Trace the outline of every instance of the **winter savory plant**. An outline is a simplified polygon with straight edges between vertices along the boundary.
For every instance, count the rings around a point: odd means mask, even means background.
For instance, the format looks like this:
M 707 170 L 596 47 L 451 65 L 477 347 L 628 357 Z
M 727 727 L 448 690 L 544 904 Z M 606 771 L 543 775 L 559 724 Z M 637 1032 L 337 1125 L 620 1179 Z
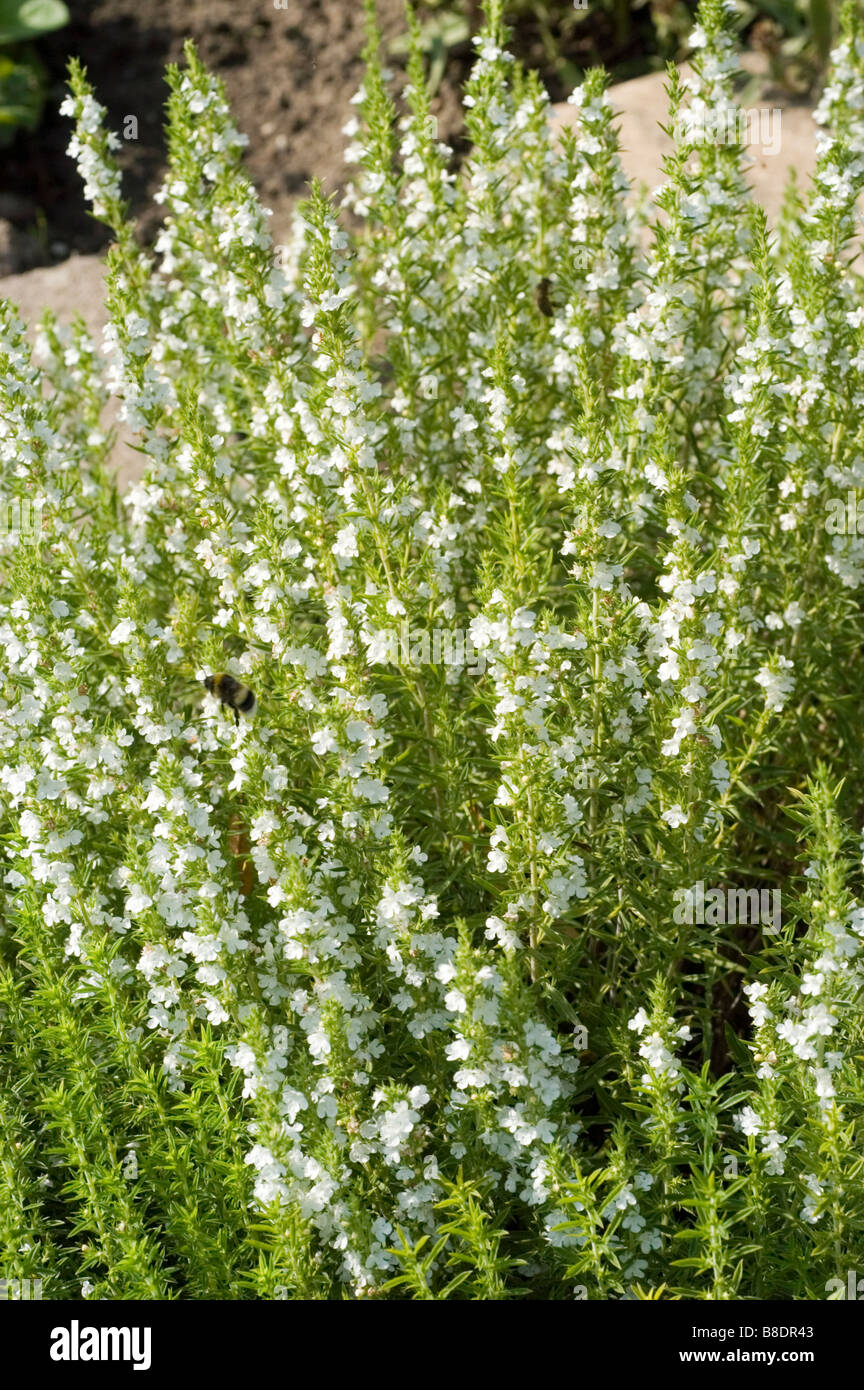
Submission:
M 347 133 L 356 176 L 340 209 L 313 184 L 289 247 L 273 247 L 220 83 L 196 59 L 170 71 L 165 222 L 151 251 L 141 248 L 126 214 L 105 115 L 77 66 L 64 109 L 92 211 L 112 230 L 104 343 L 46 317 L 33 353 L 10 304 L 0 317 L 0 457 L 3 471 L 0 1032 L 3 1276 L 42 1280 L 45 1299 L 842 1299 L 864 1239 L 862 745 L 864 537 L 824 525 L 837 500 L 864 487 L 864 319 L 854 237 L 864 178 L 864 32 L 849 5 L 819 112 L 819 167 L 806 196 L 791 188 L 775 230 L 749 194 L 742 146 L 710 131 L 735 129 L 736 44 L 722 0 L 702 0 L 691 75 L 669 72 L 674 151 L 651 201 L 630 198 L 603 72 L 591 71 L 573 95 L 574 125 L 555 137 L 541 84 L 508 55 L 498 0 L 490 0 L 464 100 L 471 150 L 458 167 L 430 116 L 416 22 L 405 100 L 391 97 L 371 21 L 366 74 Z M 101 411 L 113 393 L 143 461 L 140 479 L 119 496 Z

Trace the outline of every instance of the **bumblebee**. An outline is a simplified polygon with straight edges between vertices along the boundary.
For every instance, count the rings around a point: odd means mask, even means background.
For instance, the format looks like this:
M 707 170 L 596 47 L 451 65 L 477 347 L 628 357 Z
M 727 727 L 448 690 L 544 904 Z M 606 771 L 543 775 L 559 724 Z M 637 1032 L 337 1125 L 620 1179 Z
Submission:
M 535 293 L 535 301 L 538 308 L 545 317 L 553 317 L 557 306 L 552 296 L 552 282 L 548 277 L 544 277 L 537 285 Z
M 208 691 L 219 699 L 221 703 L 234 712 L 236 725 L 239 725 L 239 713 L 252 714 L 256 705 L 256 698 L 252 690 L 226 672 L 205 677 L 203 684 Z

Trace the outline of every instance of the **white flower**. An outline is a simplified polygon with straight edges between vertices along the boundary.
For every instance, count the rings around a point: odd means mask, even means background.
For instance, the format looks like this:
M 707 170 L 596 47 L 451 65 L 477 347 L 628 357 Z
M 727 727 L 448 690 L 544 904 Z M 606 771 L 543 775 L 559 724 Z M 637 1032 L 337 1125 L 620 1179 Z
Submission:
M 108 640 L 111 645 L 120 646 L 128 642 L 131 635 L 136 629 L 136 625 L 134 621 L 130 619 L 125 619 L 118 623 L 109 635 Z
M 736 1114 L 735 1119 L 736 1126 L 746 1135 L 758 1135 L 761 1129 L 762 1123 L 760 1118 L 756 1111 L 750 1106 L 745 1106 Z

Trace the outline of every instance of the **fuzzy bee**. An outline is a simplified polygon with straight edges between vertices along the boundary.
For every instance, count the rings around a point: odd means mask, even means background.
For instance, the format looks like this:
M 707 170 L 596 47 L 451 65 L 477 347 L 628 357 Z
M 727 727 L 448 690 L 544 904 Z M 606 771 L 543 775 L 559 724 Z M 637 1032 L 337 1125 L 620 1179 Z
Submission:
M 537 285 L 535 293 L 535 301 L 540 312 L 547 317 L 553 317 L 557 306 L 552 296 L 552 282 L 548 277 L 544 277 Z
M 234 712 L 235 720 L 239 726 L 239 713 L 252 714 L 256 705 L 256 698 L 252 690 L 225 672 L 205 677 L 203 684 L 208 691 L 219 699 L 221 703 Z

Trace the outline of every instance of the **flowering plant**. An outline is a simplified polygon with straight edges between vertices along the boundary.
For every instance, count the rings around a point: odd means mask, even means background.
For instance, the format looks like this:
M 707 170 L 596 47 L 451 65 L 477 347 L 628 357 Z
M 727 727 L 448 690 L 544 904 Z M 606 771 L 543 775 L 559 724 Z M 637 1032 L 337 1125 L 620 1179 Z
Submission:
M 864 484 L 864 320 L 853 238 L 864 177 L 864 35 L 850 6 L 820 110 L 821 154 L 812 191 L 791 195 L 775 235 L 748 195 L 743 149 L 706 135 L 703 114 L 730 106 L 737 58 L 721 0 L 702 0 L 692 76 L 669 76 L 676 148 L 649 208 L 628 201 L 604 74 L 594 70 L 572 96 L 576 124 L 555 140 L 543 90 L 507 53 L 498 0 L 490 0 L 465 101 L 472 150 L 457 171 L 430 117 L 416 23 L 404 111 L 394 108 L 372 35 L 349 138 L 357 171 L 343 216 L 314 185 L 288 247 L 273 248 L 221 87 L 189 48 L 185 70 L 170 69 L 165 223 L 152 252 L 140 248 L 126 214 L 104 114 L 76 66 L 66 107 L 89 200 L 111 231 L 104 345 L 47 317 L 32 355 L 11 305 L 0 317 L 0 447 L 6 503 L 40 508 L 41 531 L 2 536 L 2 925 L 0 942 L 3 1274 L 44 1277 L 46 1297 L 148 1298 L 823 1298 L 862 1248 L 862 844 L 858 833 L 864 778 L 859 729 L 864 539 L 825 532 L 828 499 Z M 675 909 L 694 883 L 783 891 L 780 928 Z M 119 496 L 101 410 L 115 394 L 144 472 Z M 222 705 L 201 683 L 224 671 L 257 695 L 254 714 Z M 461 634 L 437 660 L 427 633 Z

